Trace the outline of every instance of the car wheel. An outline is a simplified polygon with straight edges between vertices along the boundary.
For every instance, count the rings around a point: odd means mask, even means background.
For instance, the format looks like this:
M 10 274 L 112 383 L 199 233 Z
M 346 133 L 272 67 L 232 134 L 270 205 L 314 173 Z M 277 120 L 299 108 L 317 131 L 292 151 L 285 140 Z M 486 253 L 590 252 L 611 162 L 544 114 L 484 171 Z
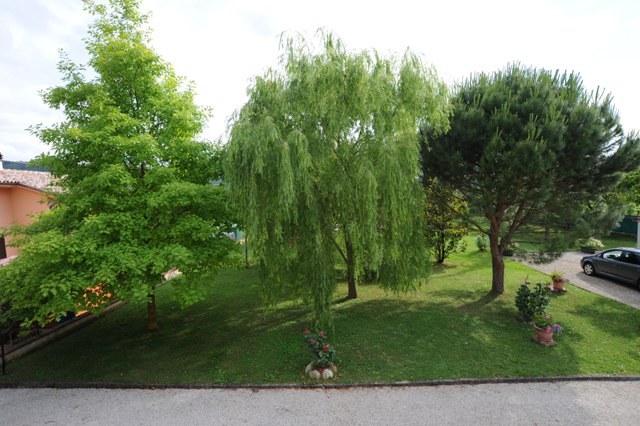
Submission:
M 595 270 L 592 263 L 586 262 L 583 266 L 583 270 L 586 275 L 591 276 L 595 275 Z

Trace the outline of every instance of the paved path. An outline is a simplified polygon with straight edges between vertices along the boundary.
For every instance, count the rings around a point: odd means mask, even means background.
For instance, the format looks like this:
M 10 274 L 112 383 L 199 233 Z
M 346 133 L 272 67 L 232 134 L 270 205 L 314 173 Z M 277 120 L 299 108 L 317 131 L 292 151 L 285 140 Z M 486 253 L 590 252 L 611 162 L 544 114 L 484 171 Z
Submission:
M 4 425 L 275 425 L 442 425 L 448 424 L 490 425 L 635 425 L 640 424 L 640 381 L 624 382 L 586 382 L 462 385 L 386 388 L 243 390 L 176 390 L 36 389 L 0 389 L 0 423 Z
M 560 259 L 548 264 L 539 264 L 539 265 L 528 263 L 527 264 L 537 270 L 547 273 L 556 270 L 565 272 L 565 277 L 569 280 L 571 284 L 584 289 L 634 307 L 640 309 L 640 291 L 634 286 L 610 279 L 588 276 L 582 271 L 580 264 L 580 259 L 586 254 L 579 252 L 566 252 Z

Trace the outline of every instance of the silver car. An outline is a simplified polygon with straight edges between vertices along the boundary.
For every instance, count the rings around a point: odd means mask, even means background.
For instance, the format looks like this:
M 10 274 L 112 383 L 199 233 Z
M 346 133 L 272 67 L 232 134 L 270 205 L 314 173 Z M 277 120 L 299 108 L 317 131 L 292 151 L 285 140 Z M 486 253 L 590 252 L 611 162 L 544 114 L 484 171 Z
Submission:
M 623 247 L 607 250 L 595 255 L 586 256 L 581 259 L 581 266 L 586 275 L 600 275 L 613 278 L 635 285 L 640 289 L 640 249 Z

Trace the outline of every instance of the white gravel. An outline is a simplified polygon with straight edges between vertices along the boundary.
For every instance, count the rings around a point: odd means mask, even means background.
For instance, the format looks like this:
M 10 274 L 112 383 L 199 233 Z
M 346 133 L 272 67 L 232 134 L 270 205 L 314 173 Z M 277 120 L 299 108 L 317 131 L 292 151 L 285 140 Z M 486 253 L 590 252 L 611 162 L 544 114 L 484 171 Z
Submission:
M 496 384 L 385 388 L 250 390 L 175 390 L 35 389 L 0 389 L 0 423 L 4 425 L 288 425 L 456 425 L 462 424 L 483 425 L 635 425 L 640 424 L 640 381 L 624 382 L 604 382 L 589 381 L 521 384 Z
M 566 252 L 560 259 L 548 264 L 538 264 L 525 263 L 532 267 L 547 274 L 555 270 L 565 272 L 565 276 L 571 284 L 594 293 L 604 296 L 636 308 L 640 309 L 640 291 L 634 286 L 610 279 L 591 276 L 587 276 L 582 270 L 580 265 L 580 261 L 586 254 L 579 252 Z

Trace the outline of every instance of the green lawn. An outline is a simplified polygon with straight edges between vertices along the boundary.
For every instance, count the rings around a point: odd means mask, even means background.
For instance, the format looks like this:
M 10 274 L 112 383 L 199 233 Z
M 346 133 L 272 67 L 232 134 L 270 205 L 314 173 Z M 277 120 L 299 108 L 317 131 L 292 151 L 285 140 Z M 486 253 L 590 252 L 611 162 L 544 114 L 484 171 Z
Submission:
M 604 244 L 606 249 L 620 247 L 636 247 L 637 239 L 633 236 L 613 235 L 602 238 L 603 245 Z
M 567 331 L 557 339 L 558 346 L 547 348 L 531 342 L 532 329 L 516 320 L 517 313 L 513 301 L 517 287 L 527 275 L 533 282 L 547 276 L 507 259 L 506 294 L 496 298 L 488 296 L 491 274 L 489 254 L 477 252 L 471 242 L 468 252 L 456 255 L 435 269 L 429 284 L 414 294 L 398 296 L 385 293 L 373 285 L 360 285 L 358 300 L 335 304 L 335 332 L 329 333 L 338 351 L 338 382 L 357 382 L 473 378 L 570 375 L 640 375 L 640 311 L 570 286 L 566 295 L 552 297 L 552 311 Z M 266 312 L 260 307 L 256 270 L 226 270 L 211 285 L 207 301 L 183 310 L 171 301 L 172 284 L 159 288 L 158 307 L 160 330 L 154 333 L 146 332 L 145 306 L 129 304 L 71 335 L 8 365 L 8 375 L 0 378 L 2 382 L 25 381 L 70 381 L 156 383 L 304 383 L 303 369 L 308 362 L 301 333 L 311 323 L 308 311 L 298 303 L 285 303 L 276 311 Z M 341 283 L 336 301 L 346 296 L 346 285 Z

